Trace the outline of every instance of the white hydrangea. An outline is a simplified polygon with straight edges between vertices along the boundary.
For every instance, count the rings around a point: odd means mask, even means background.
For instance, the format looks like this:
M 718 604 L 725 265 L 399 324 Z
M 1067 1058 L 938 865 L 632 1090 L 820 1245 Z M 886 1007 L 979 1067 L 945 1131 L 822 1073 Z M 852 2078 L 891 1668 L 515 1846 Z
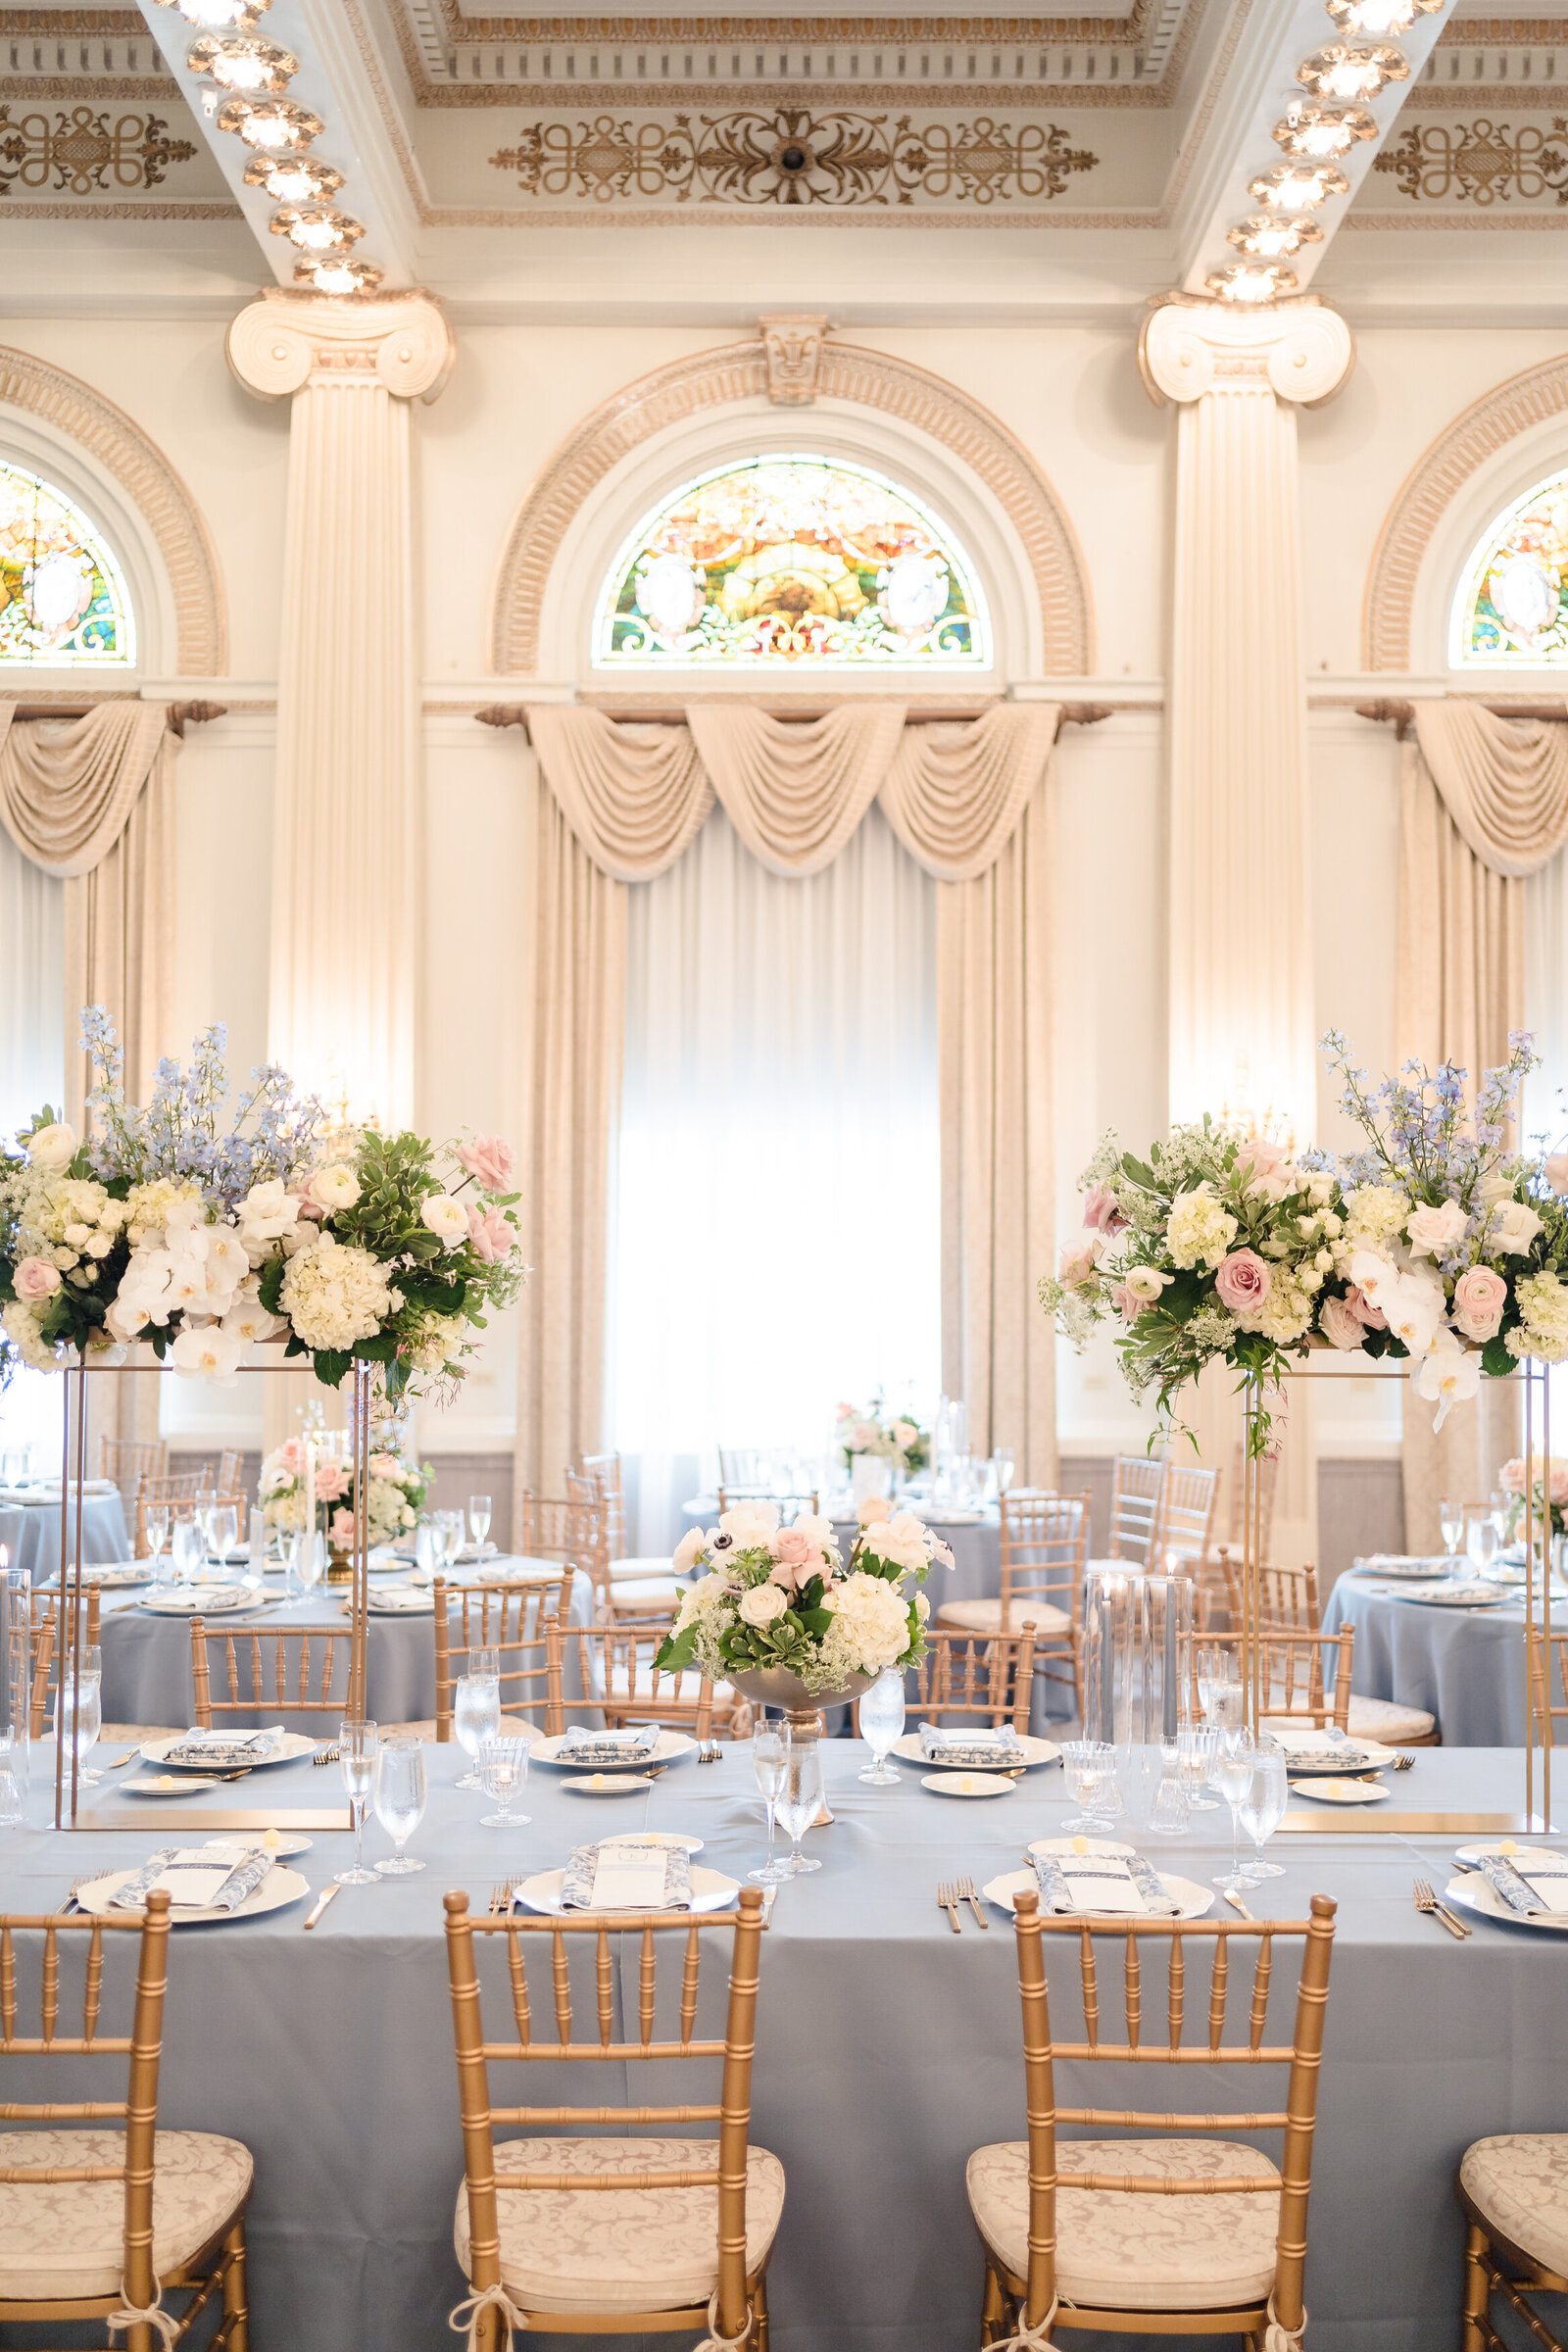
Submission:
M 345 1350 L 375 1335 L 392 1310 L 392 1296 L 383 1265 L 369 1251 L 353 1245 L 339 1245 L 327 1231 L 318 1240 L 290 1258 L 282 1279 L 280 1304 L 303 1344 L 314 1349 Z
M 1523 1326 L 1509 1331 L 1504 1342 L 1516 1358 L 1526 1356 L 1550 1363 L 1568 1358 L 1568 1286 L 1554 1273 L 1544 1270 L 1537 1274 L 1523 1277 L 1515 1282 L 1515 1298 L 1523 1318 Z
M 1346 1198 L 1345 1243 L 1351 1249 L 1366 1249 L 1387 1252 L 1389 1246 L 1401 1237 L 1414 1204 L 1404 1191 L 1388 1185 L 1364 1185 L 1350 1192 Z
M 876 1673 L 898 1661 L 909 1647 L 907 1605 L 899 1585 L 857 1571 L 829 1588 L 823 1602 L 832 1608 L 835 1621 L 821 1639 L 819 1661 L 822 1688 L 838 1688 L 853 1673 Z
M 1222 1206 L 1205 1180 L 1193 1190 L 1179 1195 L 1173 1202 L 1169 1218 L 1167 1239 L 1171 1258 L 1178 1267 L 1191 1268 L 1200 1264 L 1215 1266 L 1227 1251 L 1238 1231 L 1237 1219 Z
M 1 1317 L 6 1334 L 24 1363 L 36 1370 L 54 1372 L 60 1368 L 60 1360 L 53 1347 L 43 1339 L 35 1311 L 24 1301 L 15 1300 L 6 1304 Z
M 1275 1273 L 1268 1295 L 1252 1317 L 1244 1320 L 1243 1327 L 1258 1332 L 1282 1346 L 1289 1346 L 1299 1340 L 1311 1327 L 1314 1312 L 1313 1290 L 1322 1283 L 1319 1275 L 1309 1288 L 1300 1268 L 1280 1267 Z
M 80 1229 L 80 1240 L 68 1246 L 78 1250 L 96 1228 L 109 1200 L 106 1188 L 92 1180 L 56 1177 L 41 1184 L 34 1184 L 24 1198 L 19 1232 L 23 1254 L 54 1254 L 58 1248 L 66 1245 L 68 1229 Z

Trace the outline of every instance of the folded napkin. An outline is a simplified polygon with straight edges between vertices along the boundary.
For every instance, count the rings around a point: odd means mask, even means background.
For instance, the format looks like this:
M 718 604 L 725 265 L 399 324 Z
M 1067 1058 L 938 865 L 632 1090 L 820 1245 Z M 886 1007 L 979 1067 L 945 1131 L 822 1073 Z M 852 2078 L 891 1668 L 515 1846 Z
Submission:
M 975 1766 L 999 1763 L 1022 1763 L 1026 1753 L 1012 1727 L 950 1730 L 922 1722 L 919 1733 L 922 1755 L 927 1761 Z
M 283 1737 L 282 1725 L 254 1730 L 192 1729 L 163 1758 L 164 1763 L 213 1765 L 256 1762 L 271 1755 L 281 1747 Z
M 651 1846 L 635 1840 L 609 1838 L 572 1850 L 563 1876 L 562 1906 L 595 1911 L 615 1910 L 647 1911 L 690 1908 L 690 1859 L 683 1847 Z
M 629 1757 L 645 1758 L 652 1755 L 657 1745 L 661 1728 L 658 1724 L 648 1724 L 635 1729 L 594 1730 L 581 1726 L 571 1727 L 562 1735 L 557 1756 L 576 1762 L 599 1764 L 619 1762 Z
M 1030 1851 L 1045 1909 L 1054 1913 L 1091 1913 L 1178 1917 L 1182 1907 L 1165 1892 L 1154 1870 L 1142 1855 L 1119 1856 L 1094 1852 L 1060 1855 Z
M 1321 1729 L 1294 1724 L 1287 1719 L 1264 1717 L 1261 1728 L 1285 1752 L 1288 1765 L 1298 1763 L 1330 1766 L 1337 1772 L 1370 1768 L 1373 1758 L 1334 1726 Z
M 266 1879 L 273 1865 L 273 1856 L 263 1849 L 249 1853 L 238 1859 L 206 1848 L 158 1850 L 112 1897 L 112 1907 L 132 1910 L 144 1909 L 147 1893 L 161 1889 L 170 1892 L 172 1910 L 217 1908 L 231 1913 Z
M 1557 1853 L 1543 1851 L 1517 1854 L 1479 1853 L 1475 1866 L 1484 1874 L 1494 1890 L 1511 1909 L 1525 1916 L 1568 1915 L 1568 1863 Z

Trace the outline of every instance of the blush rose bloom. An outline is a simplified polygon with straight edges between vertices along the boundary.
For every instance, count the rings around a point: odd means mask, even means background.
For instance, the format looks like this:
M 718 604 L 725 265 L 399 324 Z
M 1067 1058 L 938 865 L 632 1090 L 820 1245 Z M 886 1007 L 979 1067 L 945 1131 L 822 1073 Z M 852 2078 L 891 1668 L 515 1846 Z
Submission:
M 1388 1321 L 1386 1312 L 1369 1298 L 1363 1290 L 1352 1283 L 1348 1292 L 1345 1302 L 1349 1309 L 1367 1329 L 1386 1329 Z
M 1560 1197 L 1568 1195 L 1568 1152 L 1559 1152 L 1547 1156 L 1544 1162 L 1544 1174 L 1547 1182 L 1553 1192 Z
M 1061 1251 L 1058 1269 L 1058 1280 L 1065 1289 L 1080 1289 L 1093 1279 L 1096 1264 L 1102 1247 L 1102 1237 L 1095 1232 L 1088 1238 L 1067 1246 Z
M 1112 1285 L 1109 1296 L 1114 1309 L 1126 1323 L 1131 1324 L 1142 1313 L 1147 1302 L 1127 1282 Z
M 1319 1329 L 1335 1348 L 1345 1351 L 1353 1351 L 1361 1348 L 1364 1341 L 1366 1327 L 1348 1298 L 1332 1297 L 1324 1302 L 1319 1315 Z
M 793 1527 L 781 1529 L 771 1542 L 769 1547 L 776 1562 L 793 1570 L 822 1566 L 820 1549 L 805 1533 Z
M 48 1298 L 61 1287 L 60 1271 L 49 1261 L 35 1255 L 23 1258 L 15 1267 L 14 1286 L 17 1298 L 32 1302 Z
M 1123 1230 L 1127 1222 L 1110 1191 L 1102 1185 L 1095 1185 L 1086 1196 L 1084 1206 L 1084 1225 L 1108 1235 Z
M 1405 1225 L 1412 1254 L 1437 1256 L 1455 1247 L 1464 1236 L 1468 1221 L 1464 1209 L 1457 1201 L 1447 1200 L 1436 1206 L 1422 1204 L 1412 1211 Z
M 501 1210 L 492 1208 L 482 1214 L 476 1208 L 468 1211 L 468 1237 L 470 1247 L 483 1263 L 496 1264 L 508 1253 L 514 1238 L 514 1230 Z
M 485 1190 L 494 1193 L 509 1187 L 515 1168 L 515 1155 L 512 1147 L 497 1135 L 476 1135 L 470 1143 L 457 1147 L 456 1158 Z
M 1215 1273 L 1215 1287 L 1222 1303 L 1234 1313 L 1241 1314 L 1255 1311 L 1267 1298 L 1272 1287 L 1272 1274 L 1264 1260 L 1250 1249 L 1228 1253 L 1221 1261 Z
M 1507 1296 L 1506 1281 L 1492 1268 L 1478 1264 L 1468 1269 L 1456 1283 L 1453 1300 L 1457 1327 L 1467 1339 L 1479 1343 L 1492 1339 L 1498 1332 Z
M 335 1501 L 349 1492 L 350 1482 L 348 1475 L 342 1465 L 335 1463 L 325 1463 L 318 1468 L 316 1479 L 317 1501 L 326 1502 Z

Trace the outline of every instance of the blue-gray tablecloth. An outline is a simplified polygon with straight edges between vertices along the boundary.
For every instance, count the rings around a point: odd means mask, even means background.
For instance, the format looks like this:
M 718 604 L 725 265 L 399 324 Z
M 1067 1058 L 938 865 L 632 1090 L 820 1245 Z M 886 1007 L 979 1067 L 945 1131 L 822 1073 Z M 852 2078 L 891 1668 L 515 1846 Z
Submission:
M 36 1587 L 56 1577 L 61 1559 L 59 1497 L 52 1501 L 0 1507 L 0 1543 L 8 1551 L 11 1565 L 27 1571 Z M 118 1494 L 85 1495 L 82 1500 L 82 1552 L 85 1563 L 123 1562 L 131 1557 L 122 1499 Z M 75 1503 L 71 1501 L 68 1545 L 74 1544 Z
M 1423 1603 L 1378 1590 L 1378 1576 L 1351 1573 L 1340 1577 L 1323 1610 L 1324 1630 L 1331 1633 L 1352 1623 L 1355 1629 L 1352 1688 L 1357 1694 L 1397 1701 L 1435 1714 L 1445 1746 L 1497 1747 L 1523 1744 L 1525 1737 L 1525 1621 L 1522 1603 L 1470 1610 Z M 1568 1599 L 1553 1596 L 1553 1625 L 1568 1632 Z

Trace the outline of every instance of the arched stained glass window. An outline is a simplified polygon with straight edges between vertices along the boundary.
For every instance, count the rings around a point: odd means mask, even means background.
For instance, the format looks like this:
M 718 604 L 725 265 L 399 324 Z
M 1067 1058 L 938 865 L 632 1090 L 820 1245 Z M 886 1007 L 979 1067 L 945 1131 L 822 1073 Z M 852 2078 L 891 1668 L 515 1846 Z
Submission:
M 1452 658 L 1456 664 L 1533 667 L 1568 665 L 1568 473 L 1560 473 L 1532 489 L 1490 527 L 1467 567 L 1454 608 Z
M 951 536 L 910 495 L 872 471 L 815 455 L 765 456 L 700 476 L 669 498 L 624 542 L 606 586 L 596 634 L 596 664 L 643 668 L 776 665 L 968 668 L 988 666 L 991 653 L 984 607 L 972 569 Z
M 0 665 L 76 666 L 131 663 L 135 660 L 131 610 L 122 572 L 87 517 L 60 490 L 18 466 L 0 461 Z

